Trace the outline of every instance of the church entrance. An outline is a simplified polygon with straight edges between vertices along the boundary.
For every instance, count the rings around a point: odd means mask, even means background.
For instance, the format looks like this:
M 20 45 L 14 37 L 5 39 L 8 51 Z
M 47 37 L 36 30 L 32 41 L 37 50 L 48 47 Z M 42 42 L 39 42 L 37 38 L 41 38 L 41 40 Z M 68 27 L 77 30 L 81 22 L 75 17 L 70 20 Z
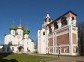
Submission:
M 23 52 L 23 48 L 24 50 L 23 46 L 19 46 L 18 49 L 19 52 Z

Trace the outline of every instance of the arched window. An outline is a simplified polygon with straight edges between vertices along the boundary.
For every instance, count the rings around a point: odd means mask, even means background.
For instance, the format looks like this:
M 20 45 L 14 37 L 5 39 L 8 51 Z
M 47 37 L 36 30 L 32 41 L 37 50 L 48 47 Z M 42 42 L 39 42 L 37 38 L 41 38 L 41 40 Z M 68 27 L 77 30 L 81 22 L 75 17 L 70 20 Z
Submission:
M 47 22 L 47 19 L 45 19 L 45 22 Z
M 67 22 L 66 17 L 62 17 L 61 20 L 62 26 L 68 25 L 67 24 Z
M 49 17 L 49 22 L 51 22 L 51 19 Z
M 52 33 L 52 30 L 50 25 L 49 28 L 49 34 Z
M 18 49 L 19 52 L 22 52 L 23 48 L 24 50 L 23 46 L 19 46 Z
M 9 43 L 8 45 L 12 45 L 12 41 L 10 42 Z
M 45 32 L 43 32 L 43 35 L 45 35 Z
M 57 22 L 54 22 L 54 29 L 58 29 L 58 27 Z
M 74 17 L 72 17 L 72 20 L 74 20 Z

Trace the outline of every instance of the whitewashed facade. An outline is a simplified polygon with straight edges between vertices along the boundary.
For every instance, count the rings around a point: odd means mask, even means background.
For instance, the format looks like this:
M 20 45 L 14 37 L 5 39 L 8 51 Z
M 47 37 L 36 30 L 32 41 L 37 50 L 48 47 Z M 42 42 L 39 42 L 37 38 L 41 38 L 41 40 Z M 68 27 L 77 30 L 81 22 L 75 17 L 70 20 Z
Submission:
M 11 52 L 16 53 L 34 53 L 35 49 L 34 48 L 34 44 L 33 40 L 29 37 L 28 29 L 26 29 L 20 25 L 17 27 L 14 26 L 10 27 L 10 33 L 6 35 L 5 34 L 4 40 L 4 44 L 0 46 L 1 51 L 0 52 L 7 53 Z M 24 31 L 25 29 L 25 33 Z

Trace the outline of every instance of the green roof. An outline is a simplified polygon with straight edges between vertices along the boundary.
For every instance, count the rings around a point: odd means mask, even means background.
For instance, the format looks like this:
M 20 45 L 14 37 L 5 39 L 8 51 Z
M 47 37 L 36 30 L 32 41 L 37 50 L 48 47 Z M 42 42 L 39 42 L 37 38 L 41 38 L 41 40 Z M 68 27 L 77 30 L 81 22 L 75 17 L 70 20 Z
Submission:
M 28 29 L 24 29 L 24 34 L 29 34 L 30 32 L 30 30 Z
M 13 24 L 10 28 L 10 30 L 15 30 L 16 28 Z

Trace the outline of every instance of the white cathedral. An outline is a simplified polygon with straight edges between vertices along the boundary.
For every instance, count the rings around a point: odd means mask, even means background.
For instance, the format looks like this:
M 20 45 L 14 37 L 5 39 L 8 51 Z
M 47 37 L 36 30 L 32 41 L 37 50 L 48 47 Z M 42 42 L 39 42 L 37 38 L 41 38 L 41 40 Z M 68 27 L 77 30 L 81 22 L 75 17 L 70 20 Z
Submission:
M 1 47 L 0 45 L 0 48 L 2 48 L 0 52 L 9 53 L 11 52 L 16 53 L 33 53 L 35 49 L 34 48 L 34 44 L 33 40 L 29 37 L 30 30 L 29 29 L 25 29 L 20 23 L 20 25 L 16 27 L 13 25 L 10 27 L 10 33 L 6 35 L 5 35 L 4 39 L 4 43 Z

